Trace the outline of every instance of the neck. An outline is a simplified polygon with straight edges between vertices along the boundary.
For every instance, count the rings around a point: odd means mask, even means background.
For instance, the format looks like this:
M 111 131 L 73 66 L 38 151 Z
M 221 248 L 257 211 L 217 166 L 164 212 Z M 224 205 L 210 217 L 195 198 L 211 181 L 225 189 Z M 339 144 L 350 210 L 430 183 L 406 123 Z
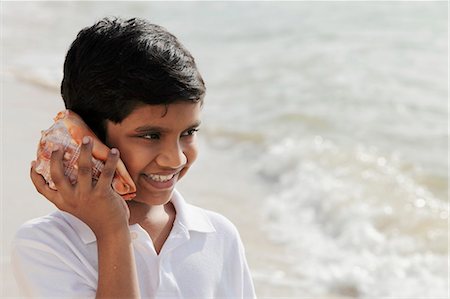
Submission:
M 154 223 L 158 222 L 172 213 L 170 212 L 175 211 L 171 202 L 161 205 L 149 205 L 142 203 L 131 201 L 127 201 L 128 206 L 130 211 L 130 216 L 129 223 L 130 225 L 138 223 L 138 224 L 149 223 Z

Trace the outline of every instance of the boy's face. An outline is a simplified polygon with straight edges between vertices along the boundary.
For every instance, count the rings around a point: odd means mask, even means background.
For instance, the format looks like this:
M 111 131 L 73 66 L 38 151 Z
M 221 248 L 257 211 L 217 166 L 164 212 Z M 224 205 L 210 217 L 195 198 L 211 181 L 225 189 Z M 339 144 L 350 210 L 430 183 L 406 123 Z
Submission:
M 197 157 L 196 129 L 200 126 L 200 118 L 201 104 L 181 101 L 168 105 L 147 105 L 138 107 L 120 123 L 116 124 L 107 120 L 106 144 L 110 147 L 115 147 L 119 149 L 121 158 L 137 187 L 136 196 L 133 200 L 150 205 L 159 205 L 167 203 L 171 198 L 175 185 L 186 173 Z

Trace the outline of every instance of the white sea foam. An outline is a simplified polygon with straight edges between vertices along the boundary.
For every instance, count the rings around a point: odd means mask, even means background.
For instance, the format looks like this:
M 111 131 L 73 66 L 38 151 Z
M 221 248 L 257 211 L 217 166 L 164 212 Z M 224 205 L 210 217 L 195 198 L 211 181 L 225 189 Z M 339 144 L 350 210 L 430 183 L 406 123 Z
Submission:
M 316 296 L 332 295 L 366 297 L 444 297 L 447 293 L 448 282 L 444 278 L 447 274 L 447 228 L 448 208 L 445 202 L 437 198 L 425 187 L 414 181 L 414 173 L 405 172 L 405 165 L 399 157 L 384 155 L 375 148 L 360 146 L 353 148 L 342 147 L 317 135 L 314 139 L 307 139 L 302 142 L 290 139 L 270 148 L 268 155 L 259 163 L 261 175 L 269 181 L 278 180 L 274 186 L 274 191 L 265 204 L 267 227 L 273 239 L 290 247 L 292 268 L 298 276 L 295 283 L 302 288 L 303 293 Z

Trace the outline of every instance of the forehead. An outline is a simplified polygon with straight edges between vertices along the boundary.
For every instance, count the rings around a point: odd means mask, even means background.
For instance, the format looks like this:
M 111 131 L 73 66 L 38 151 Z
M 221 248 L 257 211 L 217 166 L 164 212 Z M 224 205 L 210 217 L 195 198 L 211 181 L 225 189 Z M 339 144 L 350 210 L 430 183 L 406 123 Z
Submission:
M 119 125 L 122 127 L 133 127 L 145 125 L 158 125 L 175 126 L 179 125 L 184 126 L 199 121 L 201 108 L 201 103 L 185 102 L 178 102 L 167 105 L 142 105 L 135 108 Z

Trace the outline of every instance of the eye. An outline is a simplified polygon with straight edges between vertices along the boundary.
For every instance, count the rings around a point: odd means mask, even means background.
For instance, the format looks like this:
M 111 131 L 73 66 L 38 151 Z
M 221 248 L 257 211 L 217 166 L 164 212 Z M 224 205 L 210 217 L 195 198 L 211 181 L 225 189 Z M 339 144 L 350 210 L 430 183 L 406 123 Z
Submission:
M 147 133 L 140 136 L 141 137 L 145 139 L 160 139 L 160 134 L 158 133 Z
M 181 135 L 182 137 L 191 136 L 196 135 L 194 134 L 200 130 L 197 128 L 192 128 L 194 129 L 190 129 L 185 132 Z

